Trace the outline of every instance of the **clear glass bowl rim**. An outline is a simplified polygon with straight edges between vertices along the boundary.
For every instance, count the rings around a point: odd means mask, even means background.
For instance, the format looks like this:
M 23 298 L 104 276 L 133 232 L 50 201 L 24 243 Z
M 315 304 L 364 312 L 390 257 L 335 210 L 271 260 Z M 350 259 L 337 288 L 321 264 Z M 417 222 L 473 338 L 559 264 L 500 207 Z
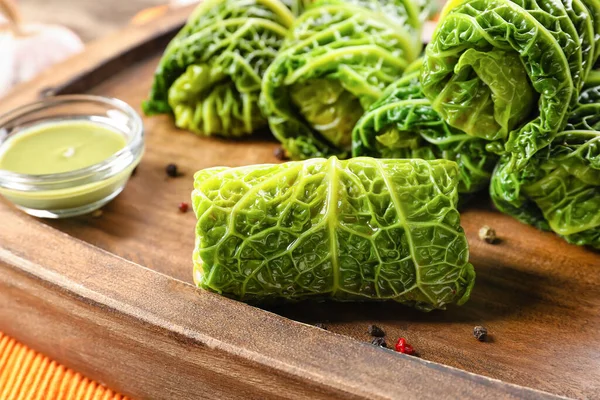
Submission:
M 62 95 L 54 96 L 16 108 L 0 116 L 0 129 L 13 120 L 44 109 L 49 106 L 73 103 L 94 103 L 112 107 L 124 113 L 132 127 L 133 133 L 128 139 L 126 146 L 115 154 L 99 163 L 83 168 L 72 171 L 53 174 L 34 175 L 17 173 L 0 169 L 0 187 L 16 190 L 23 190 L 23 186 L 27 186 L 31 191 L 52 189 L 53 183 L 73 181 L 73 186 L 78 186 L 77 182 L 83 180 L 87 183 L 102 180 L 115 174 L 108 171 L 122 170 L 133 162 L 142 154 L 144 146 L 144 129 L 141 117 L 130 105 L 123 101 L 115 98 L 95 95 L 81 95 Z M 131 162 L 125 161 L 133 155 Z

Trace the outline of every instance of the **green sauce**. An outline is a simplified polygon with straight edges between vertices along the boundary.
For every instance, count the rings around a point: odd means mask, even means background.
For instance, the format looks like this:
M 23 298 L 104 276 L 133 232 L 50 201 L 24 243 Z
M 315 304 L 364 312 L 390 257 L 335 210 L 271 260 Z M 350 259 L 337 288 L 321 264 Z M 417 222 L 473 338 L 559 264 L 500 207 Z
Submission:
M 0 169 L 23 174 L 40 175 L 67 172 L 91 166 L 107 159 L 126 146 L 126 138 L 119 132 L 101 124 L 87 121 L 66 121 L 38 125 L 22 132 L 7 140 L 0 148 Z
M 79 170 L 104 161 L 127 147 L 126 137 L 119 131 L 101 123 L 81 120 L 67 120 L 59 122 L 46 122 L 24 129 L 0 144 L 0 170 L 35 176 L 41 176 Z M 76 179 L 72 181 L 51 181 L 50 185 L 24 190 L 4 187 L 0 187 L 0 194 L 20 208 L 33 215 L 53 218 L 79 215 L 92 211 L 105 204 L 121 192 L 134 169 L 140 161 L 143 153 L 143 146 L 140 151 L 125 153 L 135 157 L 125 168 L 99 179 L 81 182 Z M 52 183 L 60 183 L 56 187 Z

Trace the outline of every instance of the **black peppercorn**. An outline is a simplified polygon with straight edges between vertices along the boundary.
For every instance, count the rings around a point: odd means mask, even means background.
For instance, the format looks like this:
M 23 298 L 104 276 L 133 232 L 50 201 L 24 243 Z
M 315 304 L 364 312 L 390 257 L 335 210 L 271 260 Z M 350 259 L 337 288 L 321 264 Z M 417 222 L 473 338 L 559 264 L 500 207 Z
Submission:
M 176 164 L 171 163 L 167 165 L 165 169 L 166 173 L 169 177 L 175 177 L 179 176 L 178 168 Z
M 282 147 L 277 147 L 274 151 L 274 156 L 279 160 L 283 161 L 288 160 L 288 158 L 285 151 Z
M 369 325 L 368 328 L 368 332 L 371 336 L 378 337 L 384 337 L 385 335 L 385 333 L 383 329 L 375 325 Z
M 371 342 L 373 345 L 385 348 L 387 348 L 387 344 L 384 338 L 382 337 L 374 337 Z
M 327 330 L 327 327 L 322 323 L 317 323 L 313 325 L 316 327 L 324 330 Z
M 486 328 L 482 326 L 475 326 L 473 330 L 473 334 L 476 339 L 482 342 L 486 341 L 487 336 L 488 332 Z

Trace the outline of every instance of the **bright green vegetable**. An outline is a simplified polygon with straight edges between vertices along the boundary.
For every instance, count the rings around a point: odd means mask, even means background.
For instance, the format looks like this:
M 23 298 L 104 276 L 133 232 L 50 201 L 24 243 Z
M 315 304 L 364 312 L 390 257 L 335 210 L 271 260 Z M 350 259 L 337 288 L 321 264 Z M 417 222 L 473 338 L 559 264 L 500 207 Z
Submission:
M 587 245 L 600 249 L 600 87 L 593 87 L 582 92 L 579 106 L 572 111 L 565 131 L 558 134 L 550 145 L 536 153 L 520 172 L 513 172 L 507 167 L 510 160 L 505 155 L 495 170 L 490 189 L 491 196 L 498 208 L 522 221 L 543 229 L 550 229 L 563 237 L 569 242 L 581 245 Z
M 379 0 L 322 0 L 308 9 L 295 21 L 281 51 L 264 75 L 260 104 L 272 131 L 292 158 L 300 159 L 332 155 L 344 157 L 350 153 L 352 129 L 364 110 L 380 97 L 385 87 L 400 77 L 406 66 L 417 57 L 421 49 L 420 32 L 422 12 L 419 5 L 409 0 L 395 0 L 387 2 Z
M 468 298 L 474 281 L 474 270 L 468 259 L 468 245 L 456 211 L 458 176 L 458 167 L 452 161 L 394 160 L 355 158 L 345 161 L 333 157 L 273 165 L 258 165 L 234 168 L 217 167 L 200 171 L 195 175 L 195 189 L 191 198 L 197 218 L 194 279 L 199 287 L 245 300 L 328 298 L 339 300 L 393 300 L 425 310 L 444 307 L 451 303 L 463 304 Z
M 597 60 L 596 63 L 593 68 L 588 75 L 585 81 L 584 87 L 586 88 L 595 87 L 600 87 L 600 60 Z M 598 47 L 600 48 L 600 44 Z
M 353 156 L 368 156 L 380 158 L 419 158 L 430 160 L 442 158 L 456 161 L 459 167 L 460 177 L 459 193 L 472 193 L 487 187 L 498 156 L 486 150 L 487 141 L 464 133 L 450 126 L 443 121 L 437 112 L 432 109 L 431 102 L 423 95 L 418 78 L 420 72 L 416 71 L 400 79 L 388 87 L 381 98 L 373 104 L 358 122 L 353 132 Z
M 302 3 L 296 0 L 287 6 L 278 0 L 206 0 L 198 6 L 184 27 L 168 46 L 157 69 L 149 100 L 142 104 L 145 114 L 173 113 L 178 127 L 190 130 L 202 135 L 240 136 L 250 134 L 266 125 L 266 119 L 261 115 L 258 104 L 262 76 L 269 64 L 273 61 L 294 18 L 289 8 L 298 9 Z
M 421 79 L 425 95 L 432 101 L 433 107 L 451 125 L 471 135 L 490 140 L 499 140 L 511 157 L 507 168 L 518 170 L 524 167 L 531 156 L 549 144 L 566 125 L 569 109 L 576 104 L 578 94 L 599 50 L 598 30 L 600 3 L 596 0 L 575 1 L 531 0 L 452 0 L 446 5 L 432 41 L 427 48 Z

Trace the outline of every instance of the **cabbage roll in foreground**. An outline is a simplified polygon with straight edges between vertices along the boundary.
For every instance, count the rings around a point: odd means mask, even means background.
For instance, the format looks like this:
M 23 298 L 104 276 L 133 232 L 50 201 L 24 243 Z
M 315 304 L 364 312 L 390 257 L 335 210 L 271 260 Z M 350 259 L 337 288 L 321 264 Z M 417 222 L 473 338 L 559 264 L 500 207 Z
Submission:
M 337 300 L 393 300 L 425 310 L 442 308 L 451 303 L 462 304 L 468 299 L 475 277 L 473 266 L 468 262 L 468 246 L 457 209 L 459 171 L 456 163 L 446 160 L 425 161 L 421 160 L 358 158 L 343 161 L 333 158 L 278 164 L 255 165 L 235 168 L 217 167 L 199 171 L 195 176 L 195 189 L 192 196 L 194 210 L 198 219 L 194 256 L 194 280 L 199 287 L 247 301 L 282 299 L 331 298 Z

